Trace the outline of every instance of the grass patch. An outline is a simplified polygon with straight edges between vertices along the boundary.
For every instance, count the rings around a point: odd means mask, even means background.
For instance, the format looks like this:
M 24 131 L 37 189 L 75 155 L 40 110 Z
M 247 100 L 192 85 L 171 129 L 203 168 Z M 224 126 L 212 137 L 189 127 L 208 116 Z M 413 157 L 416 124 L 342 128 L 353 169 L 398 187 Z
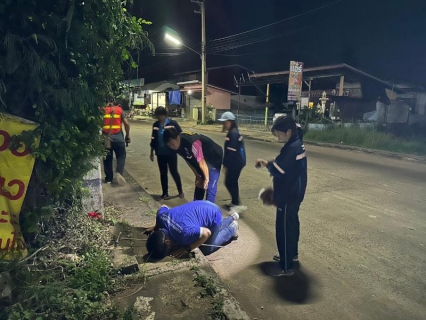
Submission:
M 0 271 L 11 276 L 13 299 L 0 303 L 0 319 L 18 320 L 67 319 L 79 320 L 84 319 L 132 319 L 134 311 L 130 309 L 123 312 L 114 304 L 110 296 L 117 292 L 122 290 L 128 285 L 128 281 L 112 268 L 110 259 L 111 239 L 109 227 L 118 217 L 118 211 L 112 208 L 106 208 L 105 216 L 109 219 L 93 219 L 80 211 L 72 210 L 58 214 L 51 222 L 48 229 L 43 231 L 43 241 L 40 248 L 32 248 L 27 258 L 17 261 L 8 261 L 0 260 Z
M 403 138 L 397 137 L 389 133 L 381 132 L 368 128 L 362 128 L 355 126 L 347 128 L 340 126 L 335 126 L 322 130 L 309 130 L 303 138 L 309 141 L 340 144 L 387 151 L 426 156 L 426 140 L 419 137 L 413 137 L 408 140 Z

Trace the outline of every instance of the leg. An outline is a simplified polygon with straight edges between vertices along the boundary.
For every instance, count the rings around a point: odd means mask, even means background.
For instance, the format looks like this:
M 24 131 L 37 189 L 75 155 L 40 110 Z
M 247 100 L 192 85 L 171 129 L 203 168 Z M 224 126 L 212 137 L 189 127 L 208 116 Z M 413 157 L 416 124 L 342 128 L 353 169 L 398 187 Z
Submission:
M 205 192 L 206 191 L 202 188 L 195 187 L 194 196 L 194 201 L 197 200 L 204 200 Z
M 234 221 L 233 217 L 228 217 L 223 219 L 221 225 L 215 230 L 211 236 L 205 243 L 206 244 L 218 246 L 222 246 L 230 241 L 235 234 L 237 230 L 238 224 Z M 217 247 L 201 246 L 200 249 L 204 254 L 209 254 L 214 252 L 220 249 Z
M 167 170 L 168 160 L 167 156 L 161 155 L 157 155 L 157 161 L 160 173 L 160 178 L 162 189 L 162 195 L 168 195 L 168 174 Z
M 218 181 L 220 176 L 220 168 L 216 168 L 212 167 L 209 166 L 209 181 L 206 192 L 207 193 L 206 200 L 211 202 L 214 203 L 216 198 Z
M 238 180 L 241 173 L 242 169 L 236 168 L 232 168 L 231 170 L 227 170 L 226 176 L 225 179 L 225 185 L 229 192 L 231 196 L 233 205 L 240 205 L 239 193 L 239 189 Z
M 104 166 L 105 178 L 105 182 L 112 182 L 113 178 L 113 153 L 112 149 L 107 149 L 107 153 L 105 157 L 103 162 Z
M 126 156 L 126 148 L 125 143 L 120 142 L 116 143 L 112 142 L 112 147 L 116 156 L 117 164 L 116 172 L 120 174 L 121 175 L 123 175 L 124 171 Z
M 283 270 L 287 271 L 293 269 L 293 259 L 297 254 L 298 230 L 298 212 L 300 204 L 296 203 L 297 204 L 285 204 L 277 208 L 276 223 L 276 237 L 277 245 L 280 256 L 280 265 Z
M 177 188 L 179 194 L 183 194 L 183 190 L 182 185 L 181 178 L 178 171 L 178 163 L 177 154 L 173 154 L 173 155 L 168 156 L 168 164 L 170 172 L 176 184 Z

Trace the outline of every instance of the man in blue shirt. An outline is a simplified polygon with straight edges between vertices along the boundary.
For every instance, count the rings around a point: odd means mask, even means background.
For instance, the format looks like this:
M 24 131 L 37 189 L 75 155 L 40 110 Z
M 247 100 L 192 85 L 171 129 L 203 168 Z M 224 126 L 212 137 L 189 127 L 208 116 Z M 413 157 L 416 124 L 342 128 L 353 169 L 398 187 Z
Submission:
M 209 254 L 217 250 L 231 240 L 237 237 L 239 213 L 235 210 L 231 211 L 229 217 L 222 219 L 221 209 L 216 205 L 208 201 L 193 201 L 174 208 L 170 208 L 163 206 L 158 210 L 156 220 L 155 226 L 147 229 L 145 233 L 150 234 L 146 244 L 149 255 L 152 259 L 157 260 L 163 259 L 166 255 L 171 255 L 177 258 L 184 256 L 193 250 L 201 246 L 200 250 L 205 254 Z

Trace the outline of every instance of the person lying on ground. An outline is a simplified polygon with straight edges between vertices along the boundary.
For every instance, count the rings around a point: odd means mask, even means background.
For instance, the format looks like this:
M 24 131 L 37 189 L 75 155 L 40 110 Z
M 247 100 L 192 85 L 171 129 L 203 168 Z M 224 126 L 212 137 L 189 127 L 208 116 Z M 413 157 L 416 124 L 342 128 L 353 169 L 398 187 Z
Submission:
M 237 237 L 239 215 L 245 208 L 235 209 L 229 212 L 229 217 L 222 219 L 222 213 L 220 208 L 216 205 L 208 201 L 194 201 L 172 208 L 162 206 L 157 213 L 155 226 L 146 229 L 145 233 L 149 235 L 146 245 L 150 258 L 156 260 L 160 260 L 169 255 L 178 258 L 185 256 L 193 250 L 199 247 L 202 252 L 206 255 L 214 252 Z

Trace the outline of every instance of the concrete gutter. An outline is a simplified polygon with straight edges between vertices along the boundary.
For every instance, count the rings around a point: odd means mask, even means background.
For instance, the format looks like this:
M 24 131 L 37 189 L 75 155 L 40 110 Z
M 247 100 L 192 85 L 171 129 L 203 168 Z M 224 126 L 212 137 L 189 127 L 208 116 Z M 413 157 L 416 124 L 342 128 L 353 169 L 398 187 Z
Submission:
M 197 267 L 198 271 L 213 281 L 218 290 L 217 297 L 223 301 L 222 311 L 228 319 L 249 320 L 249 316 L 242 310 L 239 303 L 232 294 L 230 294 L 226 286 L 215 271 L 206 257 L 197 249 L 193 251 L 195 255 L 192 260 L 184 259 L 173 259 L 169 257 L 155 263 L 141 261 L 147 253 L 144 240 L 134 245 L 128 245 L 125 238 L 118 243 L 118 248 L 113 251 L 113 266 L 118 269 L 127 269 L 131 268 L 136 272 L 140 270 L 148 280 L 138 300 L 148 299 L 150 313 L 166 316 L 170 312 L 181 312 L 175 308 L 176 301 L 168 301 L 166 296 L 171 295 L 171 299 L 178 297 L 183 297 L 187 294 L 198 295 L 200 289 L 194 286 L 192 279 L 194 275 L 190 267 Z M 127 183 L 124 187 L 114 184 L 106 186 L 103 191 L 105 200 L 122 212 L 121 218 L 132 228 L 131 238 L 144 239 L 143 226 L 152 225 L 155 221 L 155 213 L 161 205 L 139 185 L 129 172 L 124 173 Z M 185 308 L 185 312 L 209 312 L 204 309 L 207 302 L 210 307 L 211 302 L 204 300 L 203 304 L 193 303 Z M 124 230 L 120 230 L 120 224 L 111 229 L 114 239 L 120 231 L 126 234 Z M 166 286 L 165 290 L 158 292 L 156 288 Z M 145 318 L 149 318 L 147 313 Z M 167 287 L 167 283 L 171 284 Z

